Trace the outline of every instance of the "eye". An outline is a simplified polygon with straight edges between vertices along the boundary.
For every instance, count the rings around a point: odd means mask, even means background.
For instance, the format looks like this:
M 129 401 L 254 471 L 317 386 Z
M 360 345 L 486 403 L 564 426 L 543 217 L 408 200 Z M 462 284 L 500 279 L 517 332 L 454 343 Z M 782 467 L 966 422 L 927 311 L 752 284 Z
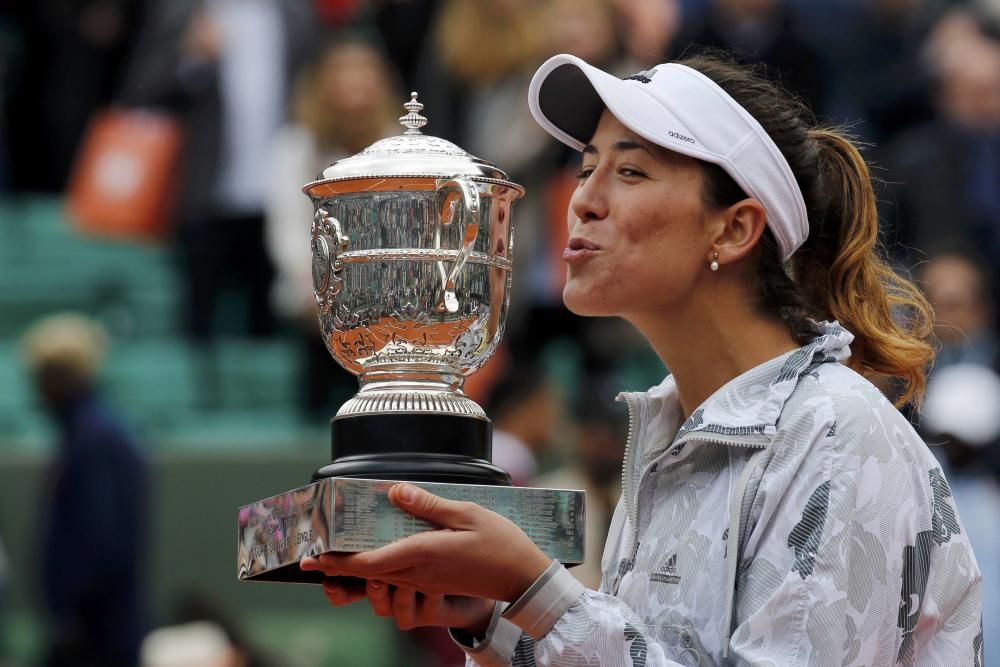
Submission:
M 628 167 L 623 167 L 619 169 L 619 174 L 627 178 L 641 178 L 646 176 L 642 171 Z
M 576 178 L 581 180 L 585 179 L 590 176 L 593 172 L 595 168 L 588 166 L 584 166 L 576 173 Z

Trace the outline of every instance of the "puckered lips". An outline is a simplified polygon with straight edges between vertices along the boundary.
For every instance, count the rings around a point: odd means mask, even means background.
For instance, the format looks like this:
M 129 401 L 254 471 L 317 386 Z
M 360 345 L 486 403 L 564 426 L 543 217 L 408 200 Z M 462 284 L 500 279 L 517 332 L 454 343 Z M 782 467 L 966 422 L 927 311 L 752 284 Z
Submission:
M 596 255 L 602 249 L 599 245 L 590 240 L 579 237 L 572 237 L 569 240 L 562 256 L 564 261 L 570 264 L 582 262 Z

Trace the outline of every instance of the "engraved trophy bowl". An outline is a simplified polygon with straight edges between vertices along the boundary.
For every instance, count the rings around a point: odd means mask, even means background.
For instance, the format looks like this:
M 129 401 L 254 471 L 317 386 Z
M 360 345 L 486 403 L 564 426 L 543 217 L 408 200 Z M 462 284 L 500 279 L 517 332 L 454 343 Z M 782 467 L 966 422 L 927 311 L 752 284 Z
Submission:
M 242 580 L 321 584 L 324 573 L 299 569 L 300 559 L 322 553 L 368 551 L 434 526 L 391 505 L 387 491 L 398 480 L 408 480 L 445 498 L 475 502 L 515 522 L 546 554 L 570 565 L 584 560 L 585 495 L 584 491 L 511 487 L 509 475 L 491 461 L 491 424 L 482 409 L 461 391 L 465 377 L 484 365 L 496 349 L 503 332 L 510 288 L 512 240 L 511 207 L 525 191 L 493 164 L 474 157 L 449 142 L 419 132 L 427 122 L 414 92 L 400 123 L 407 129 L 325 169 L 320 178 L 302 188 L 315 205 L 312 233 L 312 273 L 322 335 L 333 358 L 359 378 L 360 391 L 342 406 L 331 422 L 332 462 L 314 473 L 312 483 L 240 507 L 237 516 L 237 577 Z
M 512 204 L 525 193 L 502 170 L 442 139 L 421 133 L 427 122 L 414 92 L 399 123 L 406 129 L 401 135 L 383 139 L 358 154 L 336 162 L 303 189 L 315 206 L 311 237 L 313 281 L 322 336 L 329 352 L 344 368 L 359 377 L 360 391 L 343 405 L 331 422 L 332 463 L 314 473 L 314 479 L 341 477 L 477 484 L 510 485 L 508 474 L 490 462 L 490 423 L 481 407 L 462 392 L 463 379 L 483 366 L 496 350 L 503 333 L 511 283 Z

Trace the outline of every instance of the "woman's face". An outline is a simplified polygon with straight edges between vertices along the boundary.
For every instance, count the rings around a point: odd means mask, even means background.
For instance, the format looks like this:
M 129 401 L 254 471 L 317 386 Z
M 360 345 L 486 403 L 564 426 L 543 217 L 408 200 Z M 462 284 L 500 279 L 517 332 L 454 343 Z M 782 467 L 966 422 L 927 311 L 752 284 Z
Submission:
M 566 306 L 575 314 L 595 316 L 619 315 L 631 319 L 648 314 L 668 312 L 687 298 L 709 264 L 710 239 L 704 223 L 708 212 L 702 201 L 702 171 L 698 161 L 654 145 L 635 135 L 606 110 L 589 145 L 583 151 L 579 185 L 572 196 L 568 213 L 569 241 L 563 257 L 569 267 L 563 296 Z
M 384 101 L 388 86 L 378 53 L 366 45 L 349 43 L 332 49 L 324 60 L 320 74 L 320 92 L 328 109 L 336 114 L 355 115 L 373 114 Z

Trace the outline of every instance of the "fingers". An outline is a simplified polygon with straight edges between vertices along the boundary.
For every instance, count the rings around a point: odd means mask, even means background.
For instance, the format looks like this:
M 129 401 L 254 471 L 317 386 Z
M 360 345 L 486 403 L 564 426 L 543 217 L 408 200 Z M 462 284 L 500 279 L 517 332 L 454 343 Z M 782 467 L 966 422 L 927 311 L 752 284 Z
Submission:
M 395 581 L 401 578 L 406 579 L 406 573 L 452 549 L 450 538 L 456 534 L 452 531 L 428 531 L 407 537 L 372 551 L 351 554 L 334 552 L 322 554 L 318 559 L 318 567 L 329 576 L 352 576 L 363 578 Z
M 392 594 L 390 586 L 379 580 L 368 580 L 365 593 L 375 614 L 382 617 L 387 617 L 392 615 Z
M 468 530 L 473 527 L 476 515 L 480 508 L 473 503 L 454 501 L 439 497 L 411 484 L 404 483 L 393 486 L 389 492 L 389 498 L 396 506 L 413 515 L 427 520 L 437 525 L 458 530 Z
M 328 576 L 354 576 L 366 579 L 379 578 L 379 575 L 391 572 L 398 558 L 398 554 L 382 552 L 389 547 L 384 547 L 375 551 L 358 553 L 326 553 L 318 557 L 316 567 L 321 570 Z
M 424 596 L 418 594 L 414 588 L 406 586 L 397 586 L 392 596 L 391 605 L 391 611 L 397 626 L 402 630 L 408 630 L 423 624 L 418 623 L 418 610 L 421 600 Z
M 381 617 L 391 617 L 399 628 L 405 631 L 424 626 L 453 627 L 482 627 L 484 632 L 493 614 L 494 602 L 482 599 L 421 593 L 412 586 L 402 584 L 394 585 L 378 580 L 370 580 L 363 586 L 349 593 L 351 602 L 366 596 L 374 613 Z M 348 603 L 342 592 L 336 599 L 331 598 L 333 585 L 328 596 L 337 607 Z
M 408 586 L 392 586 L 384 582 L 376 580 L 370 580 L 366 590 L 368 599 L 375 614 L 382 617 L 392 617 L 399 628 L 403 630 L 408 630 L 424 624 L 419 617 L 420 606 L 424 597 L 413 588 Z
M 324 593 L 331 604 L 336 607 L 344 606 L 358 601 L 366 597 L 365 585 L 346 579 L 332 578 L 328 578 L 323 581 L 323 587 Z
M 397 626 L 404 631 L 426 626 L 447 626 L 445 596 L 424 594 L 409 586 L 400 585 L 398 586 L 384 586 L 391 591 L 386 599 L 390 601 L 389 614 L 383 614 L 392 616 Z

